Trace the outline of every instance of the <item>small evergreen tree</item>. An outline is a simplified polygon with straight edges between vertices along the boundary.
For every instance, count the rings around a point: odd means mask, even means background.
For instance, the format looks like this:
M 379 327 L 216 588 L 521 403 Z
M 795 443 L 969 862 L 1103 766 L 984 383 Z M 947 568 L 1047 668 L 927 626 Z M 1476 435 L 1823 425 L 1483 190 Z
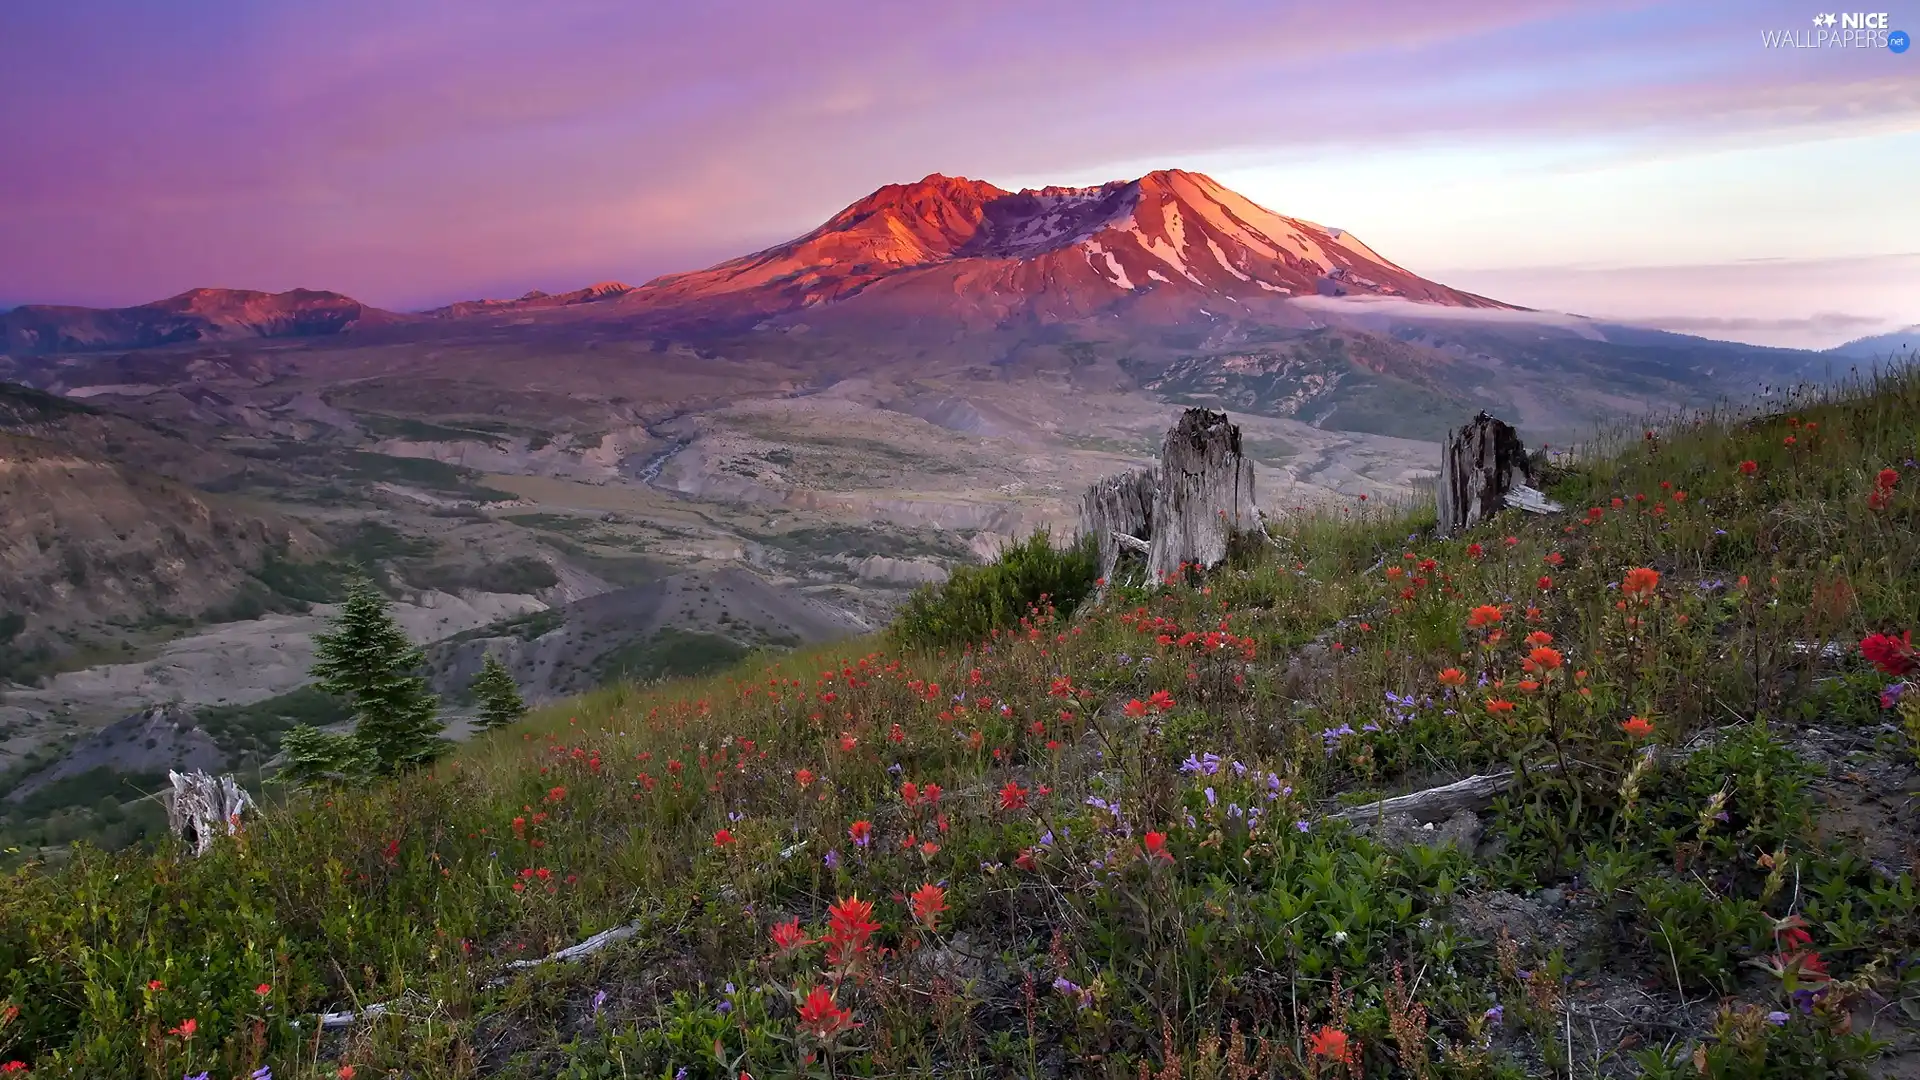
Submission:
M 299 787 L 312 787 L 324 783 L 341 782 L 365 775 L 372 770 L 360 743 L 350 734 L 327 733 L 303 722 L 285 732 L 280 740 L 283 762 L 273 781 Z
M 353 581 L 331 631 L 315 635 L 315 660 L 310 671 L 320 689 L 348 701 L 356 717 L 353 739 L 371 772 L 393 774 L 432 761 L 446 745 L 440 734 L 444 726 L 437 716 L 438 701 L 417 671 L 424 656 L 392 618 L 387 600 L 368 580 Z
M 477 726 L 482 730 L 493 730 L 514 723 L 526 715 L 527 708 L 508 669 L 493 654 L 487 654 L 480 670 L 469 685 L 479 704 L 479 718 Z

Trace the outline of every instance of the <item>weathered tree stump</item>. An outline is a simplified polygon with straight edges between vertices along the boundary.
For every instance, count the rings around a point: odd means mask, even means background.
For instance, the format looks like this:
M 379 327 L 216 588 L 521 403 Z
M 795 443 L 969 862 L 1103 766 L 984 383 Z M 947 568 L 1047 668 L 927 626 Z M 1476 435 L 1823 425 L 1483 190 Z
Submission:
M 1214 567 L 1224 559 L 1234 534 L 1263 527 L 1254 504 L 1254 477 L 1252 463 L 1243 456 L 1240 429 L 1224 414 L 1196 408 L 1186 410 L 1164 441 L 1152 519 L 1153 529 L 1147 570 L 1153 581 L 1163 581 L 1185 566 Z
M 1535 478 L 1523 443 L 1514 427 L 1482 411 L 1472 421 L 1450 434 L 1444 449 L 1436 489 L 1437 535 L 1446 536 L 1465 531 L 1507 506 L 1544 513 L 1561 509 L 1532 486 Z
M 1240 429 L 1223 413 L 1189 408 L 1167 434 L 1159 467 L 1108 477 L 1092 485 L 1083 497 L 1080 518 L 1081 532 L 1092 535 L 1098 545 L 1101 575 L 1110 581 L 1121 558 L 1129 553 L 1144 556 L 1149 583 L 1160 583 L 1185 567 L 1212 568 L 1224 559 L 1234 534 L 1264 531 L 1264 524 L 1254 501 L 1253 465 L 1243 456 Z
M 203 855 L 221 834 L 232 835 L 239 831 L 241 815 L 256 804 L 242 786 L 230 775 L 214 776 L 198 770 L 182 773 L 169 770 L 172 789 L 165 798 L 169 827 L 175 836 L 193 843 L 195 856 Z
M 1080 519 L 1081 532 L 1094 537 L 1098 546 L 1100 577 L 1110 581 L 1123 552 L 1130 550 L 1147 555 L 1147 540 L 1152 534 L 1152 516 L 1157 486 L 1156 470 L 1148 469 L 1107 477 L 1091 485 L 1083 497 Z

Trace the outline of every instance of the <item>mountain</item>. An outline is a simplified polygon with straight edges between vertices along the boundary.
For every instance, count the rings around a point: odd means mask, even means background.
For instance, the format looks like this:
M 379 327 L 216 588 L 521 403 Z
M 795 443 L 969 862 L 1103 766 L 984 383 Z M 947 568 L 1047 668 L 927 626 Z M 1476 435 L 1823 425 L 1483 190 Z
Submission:
M 605 281 L 565 293 L 551 294 L 535 289 L 513 299 L 484 299 L 459 302 L 419 313 L 436 318 L 456 318 L 473 315 L 570 307 L 617 298 L 634 291 L 634 286 L 615 281 Z
M 1083 188 L 1051 187 L 1010 192 L 985 182 L 933 174 L 916 183 L 887 185 L 847 208 L 804 237 L 702 270 L 661 277 L 619 298 L 618 307 L 707 322 L 752 321 L 833 307 L 837 312 L 947 320 L 973 330 L 1018 321 L 1057 322 L 1125 312 L 1162 324 L 1227 312 L 1286 317 L 1278 301 L 1299 296 L 1379 296 L 1461 308 L 1506 309 L 1508 305 L 1431 282 L 1387 260 L 1345 231 L 1274 214 L 1201 174 L 1163 169 L 1134 180 Z
M 0 352 L 38 354 L 146 347 L 181 343 L 333 335 L 358 327 L 394 323 L 403 317 L 371 307 L 338 293 L 301 289 L 277 293 L 200 287 L 160 301 L 126 308 L 100 309 L 73 306 L 27 305 L 0 313 Z
M 1859 338 L 1827 350 L 1829 354 L 1849 359 L 1871 360 L 1884 359 L 1898 355 L 1920 353 L 1920 323 L 1903 329 L 1882 334 Z

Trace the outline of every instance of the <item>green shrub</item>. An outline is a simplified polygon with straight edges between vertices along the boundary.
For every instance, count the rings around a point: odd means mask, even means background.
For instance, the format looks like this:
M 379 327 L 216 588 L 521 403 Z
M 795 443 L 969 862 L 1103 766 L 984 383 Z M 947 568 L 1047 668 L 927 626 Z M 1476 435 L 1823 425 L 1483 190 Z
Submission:
M 1055 548 L 1048 533 L 1037 531 L 1025 541 L 1005 547 L 995 563 L 957 568 L 947 582 L 918 589 L 899 614 L 892 630 L 899 643 L 909 646 L 934 646 L 971 642 L 988 636 L 993 630 L 1011 628 L 1045 599 L 1058 609 L 1071 609 L 1092 592 L 1098 572 L 1097 549 L 1090 536 L 1063 548 Z

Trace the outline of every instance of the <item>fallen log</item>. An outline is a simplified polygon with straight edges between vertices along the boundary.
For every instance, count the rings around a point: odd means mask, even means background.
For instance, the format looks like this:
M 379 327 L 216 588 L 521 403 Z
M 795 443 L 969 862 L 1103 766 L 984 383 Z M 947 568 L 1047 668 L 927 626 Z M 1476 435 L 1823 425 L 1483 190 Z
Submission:
M 1328 814 L 1324 820 L 1362 822 L 1382 817 L 1408 816 L 1422 823 L 1443 821 L 1461 809 L 1483 809 L 1495 797 L 1513 784 L 1515 774 L 1510 770 L 1495 774 L 1471 776 L 1448 784 L 1414 793 L 1389 798 Z
M 1565 509 L 1562 505 L 1550 499 L 1542 492 L 1526 484 L 1518 484 L 1505 494 L 1504 500 L 1505 506 L 1540 515 L 1560 512 Z

